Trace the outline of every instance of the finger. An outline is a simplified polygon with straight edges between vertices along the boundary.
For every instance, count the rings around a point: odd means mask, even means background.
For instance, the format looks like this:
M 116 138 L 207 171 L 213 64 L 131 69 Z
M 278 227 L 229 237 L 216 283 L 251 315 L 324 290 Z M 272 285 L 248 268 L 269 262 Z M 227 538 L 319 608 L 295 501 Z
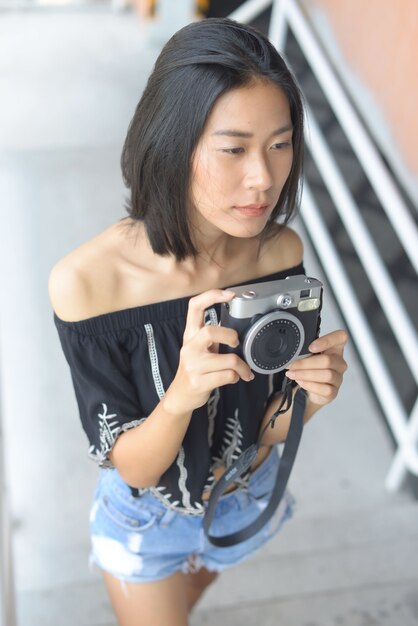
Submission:
M 237 383 L 240 379 L 239 375 L 234 370 L 230 370 L 226 369 L 221 371 L 213 372 L 207 374 L 202 377 L 202 386 L 208 391 L 225 385 Z
M 190 339 L 198 330 L 204 326 L 204 320 L 205 310 L 217 303 L 228 302 L 235 296 L 234 292 L 227 290 L 211 289 L 189 299 L 188 310 L 184 335 L 184 340 Z
M 342 374 L 347 370 L 347 364 L 341 355 L 334 353 L 330 353 L 323 353 L 296 360 L 290 364 L 288 370 L 291 372 L 298 372 L 306 370 L 334 370 Z
M 227 354 L 211 354 L 208 363 L 212 371 L 230 369 L 236 372 L 242 380 L 249 382 L 255 378 L 255 376 L 246 362 L 237 355 L 233 353 Z
M 192 376 L 203 376 L 206 374 L 229 369 L 234 371 L 237 373 L 238 377 L 247 382 L 254 379 L 254 375 L 247 363 L 240 358 L 237 354 L 231 353 L 227 354 L 207 353 L 198 358 L 189 362 L 186 368 Z
M 296 381 L 300 387 L 309 393 L 318 396 L 322 399 L 324 404 L 329 402 L 337 396 L 338 392 L 338 388 L 334 387 L 333 385 L 321 383 L 304 381 Z
M 349 338 L 348 333 L 344 330 L 337 330 L 322 336 L 318 338 L 313 342 L 309 346 L 309 351 L 315 353 L 319 352 L 323 352 L 330 349 L 336 349 L 341 351 L 347 343 Z
M 235 329 L 223 326 L 215 326 L 207 325 L 200 329 L 194 336 L 194 343 L 196 348 L 205 349 L 209 349 L 212 345 L 221 343 L 229 346 L 232 348 L 237 348 L 239 344 L 239 339 L 237 331 Z
M 326 369 L 320 369 L 318 370 L 308 370 L 290 371 L 286 372 L 286 376 L 290 379 L 302 383 L 308 382 L 329 384 L 337 388 L 339 388 L 342 382 L 342 373 L 334 370 Z

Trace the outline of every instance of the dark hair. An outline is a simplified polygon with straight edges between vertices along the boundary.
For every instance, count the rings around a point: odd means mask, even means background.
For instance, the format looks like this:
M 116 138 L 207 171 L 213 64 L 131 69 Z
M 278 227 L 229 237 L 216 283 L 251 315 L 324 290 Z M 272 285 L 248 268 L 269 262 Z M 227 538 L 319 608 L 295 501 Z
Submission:
M 127 208 L 130 217 L 144 222 L 153 251 L 161 255 L 172 253 L 178 261 L 197 254 L 190 232 L 187 210 L 189 195 L 192 154 L 201 136 L 207 119 L 217 99 L 228 90 L 249 84 L 257 77 L 271 81 L 280 87 L 288 98 L 293 129 L 293 161 L 290 173 L 278 201 L 262 234 L 262 240 L 268 237 L 278 216 L 283 224 L 288 222 L 298 206 L 303 158 L 303 110 L 301 94 L 291 73 L 280 55 L 266 37 L 251 27 L 227 19 L 213 18 L 190 24 L 181 29 L 169 40 L 160 53 L 129 127 L 121 158 L 123 178 L 131 193 Z

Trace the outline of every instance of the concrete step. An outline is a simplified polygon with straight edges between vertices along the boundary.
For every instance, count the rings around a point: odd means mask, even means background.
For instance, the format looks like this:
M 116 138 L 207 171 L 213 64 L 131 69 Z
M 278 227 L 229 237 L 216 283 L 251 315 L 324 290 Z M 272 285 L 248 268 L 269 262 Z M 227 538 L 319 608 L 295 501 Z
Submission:
M 244 603 L 240 606 L 234 606 L 230 608 L 199 610 L 191 619 L 190 626 L 252 626 L 256 625 L 267 626 L 416 626 L 418 619 L 417 580 L 397 585 L 386 585 L 368 586 L 362 589 L 351 589 L 331 594 L 312 594 L 265 602 Z M 113 626 L 111 621 L 99 626 Z
M 375 544 L 394 543 L 405 540 L 416 540 L 418 536 L 418 501 L 404 501 L 394 496 L 390 497 L 380 508 L 375 506 L 365 509 L 352 510 L 331 516 L 304 516 L 301 511 L 295 513 L 294 517 L 280 533 L 254 558 L 263 559 L 269 556 L 289 556 L 321 551 L 329 551 L 354 548 L 370 550 Z
M 417 518 L 418 504 L 414 502 L 398 502 L 398 506 L 366 509 L 332 517 L 295 519 L 264 549 L 247 562 L 223 573 L 219 580 L 207 593 L 191 622 L 192 626 L 217 624 L 284 624 L 288 626 L 345 626 L 368 626 L 373 624 L 411 626 L 418 607 L 413 590 L 418 587 L 418 569 L 415 556 L 418 551 L 418 525 L 410 522 Z M 110 606 L 99 573 L 93 572 L 89 583 L 85 580 L 36 591 L 27 590 L 18 594 L 19 626 L 107 626 L 114 623 Z

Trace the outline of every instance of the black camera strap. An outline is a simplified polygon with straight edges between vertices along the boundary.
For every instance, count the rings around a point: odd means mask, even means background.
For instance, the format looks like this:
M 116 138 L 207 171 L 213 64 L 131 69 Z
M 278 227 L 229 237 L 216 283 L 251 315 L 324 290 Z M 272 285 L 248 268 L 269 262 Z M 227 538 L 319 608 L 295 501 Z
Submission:
M 303 428 L 306 403 L 306 394 L 301 388 L 297 390 L 293 399 L 293 406 L 290 424 L 282 455 L 280 460 L 275 483 L 269 503 L 259 516 L 250 524 L 246 527 L 229 535 L 219 536 L 211 535 L 209 531 L 214 517 L 216 507 L 219 499 L 230 485 L 246 472 L 250 468 L 256 457 L 264 434 L 269 426 L 274 427 L 275 420 L 279 415 L 288 411 L 292 405 L 292 384 L 289 380 L 284 388 L 282 402 L 260 434 L 257 442 L 246 449 L 239 457 L 225 472 L 215 485 L 211 493 L 203 522 L 204 532 L 212 544 L 219 547 L 227 547 L 238 544 L 254 535 L 265 525 L 275 512 L 282 498 L 292 469 L 299 445 Z

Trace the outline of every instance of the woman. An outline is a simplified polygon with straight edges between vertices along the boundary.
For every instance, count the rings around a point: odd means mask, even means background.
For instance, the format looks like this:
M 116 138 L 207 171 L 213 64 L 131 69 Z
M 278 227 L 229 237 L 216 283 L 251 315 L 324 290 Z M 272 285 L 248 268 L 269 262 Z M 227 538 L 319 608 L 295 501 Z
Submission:
M 233 547 L 217 548 L 204 537 L 202 521 L 212 486 L 241 452 L 251 445 L 280 403 L 284 373 L 254 375 L 247 363 L 233 352 L 219 351 L 219 343 L 234 348 L 238 345 L 237 331 L 218 324 L 219 306 L 235 297 L 229 286 L 274 280 L 304 273 L 302 244 L 296 233 L 286 226 L 297 207 L 303 155 L 303 110 L 299 91 L 285 63 L 266 38 L 251 28 L 222 18 L 193 23 L 180 30 L 163 48 L 130 125 L 122 154 L 122 171 L 130 194 L 128 216 L 61 259 L 51 272 L 49 290 L 61 343 L 71 371 L 82 422 L 90 443 L 90 454 L 102 468 L 91 512 L 92 560 L 101 568 L 120 626 L 186 626 L 190 610 L 220 570 L 241 561 L 264 544 L 291 514 L 291 499 L 286 493 L 273 520 L 252 537 Z M 271 492 L 279 461 L 275 444 L 286 439 L 290 417 L 289 410 L 267 430 L 252 469 L 219 501 L 213 531 L 226 535 L 252 520 Z M 285 375 L 308 394 L 304 421 L 336 397 L 346 368 L 343 355 L 347 334 L 339 329 L 312 342 L 310 358 L 293 361 Z

